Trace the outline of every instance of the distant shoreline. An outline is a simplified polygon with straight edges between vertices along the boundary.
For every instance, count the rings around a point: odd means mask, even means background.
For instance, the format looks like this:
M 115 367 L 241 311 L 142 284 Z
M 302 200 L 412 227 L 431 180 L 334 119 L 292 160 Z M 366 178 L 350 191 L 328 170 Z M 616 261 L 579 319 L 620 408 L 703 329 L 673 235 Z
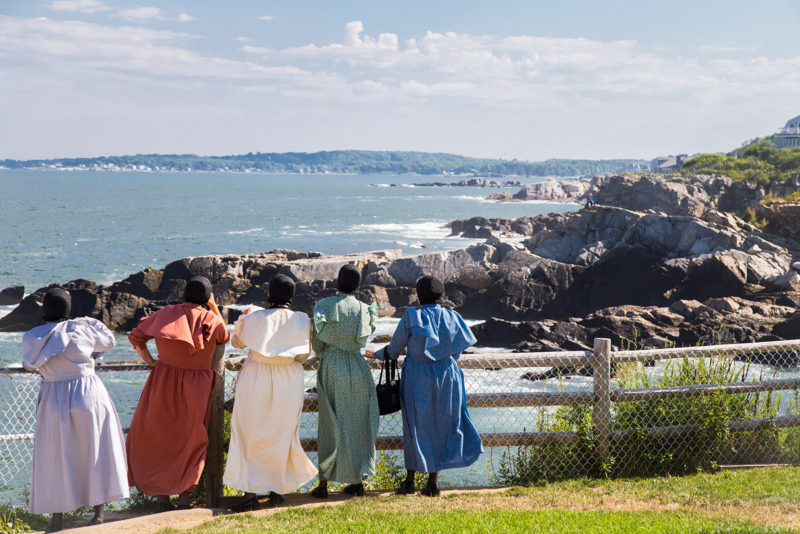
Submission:
M 645 160 L 631 159 L 550 159 L 536 162 L 460 156 L 455 154 L 395 151 L 364 151 L 353 150 L 307 153 L 249 153 L 240 155 L 214 156 L 147 154 L 77 158 L 30 159 L 24 160 L 0 159 L 0 168 L 15 170 L 56 170 L 134 172 L 204 172 L 314 174 L 446 176 L 457 178 L 485 177 L 489 178 L 512 177 L 571 177 L 645 169 L 649 164 Z

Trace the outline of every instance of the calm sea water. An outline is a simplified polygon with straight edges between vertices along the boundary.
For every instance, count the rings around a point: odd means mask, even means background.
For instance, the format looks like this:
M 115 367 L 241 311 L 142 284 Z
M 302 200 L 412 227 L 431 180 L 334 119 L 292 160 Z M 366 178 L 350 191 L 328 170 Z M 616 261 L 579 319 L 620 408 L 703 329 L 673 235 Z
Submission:
M 491 190 L 469 188 L 373 187 L 369 184 L 422 182 L 435 179 L 417 176 L 349 175 L 281 175 L 267 174 L 22 171 L 0 170 L 0 188 L 3 192 L 0 213 L 0 287 L 22 284 L 28 293 L 43 285 L 83 277 L 107 284 L 149 266 L 159 267 L 181 257 L 220 253 L 253 253 L 279 248 L 328 253 L 347 253 L 399 247 L 407 254 L 462 247 L 468 240 L 448 237 L 449 232 L 440 226 L 452 220 L 474 216 L 511 217 L 575 210 L 574 204 L 499 203 L 482 200 Z
M 490 190 L 476 188 L 388 187 L 389 183 L 423 182 L 440 178 L 374 175 L 300 175 L 213 173 L 120 173 L 85 171 L 32 171 L 0 170 L 0 188 L 3 192 L 0 213 L 0 286 L 25 285 L 27 294 L 47 284 L 84 278 L 107 284 L 147 267 L 160 267 L 182 257 L 224 253 L 255 253 L 280 248 L 338 254 L 392 248 L 410 254 L 458 248 L 477 241 L 450 237 L 443 225 L 453 220 L 477 216 L 510 218 L 576 209 L 574 205 L 535 203 L 499 203 L 483 200 Z M 0 334 L 0 366 L 18 361 L 19 334 Z M 120 335 L 120 345 L 106 356 L 110 360 L 137 359 Z

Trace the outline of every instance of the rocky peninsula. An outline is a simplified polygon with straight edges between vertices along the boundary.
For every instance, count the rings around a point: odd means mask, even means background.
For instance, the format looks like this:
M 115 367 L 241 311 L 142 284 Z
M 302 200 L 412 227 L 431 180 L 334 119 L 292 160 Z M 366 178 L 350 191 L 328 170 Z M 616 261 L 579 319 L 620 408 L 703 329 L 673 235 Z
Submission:
M 602 205 L 592 210 L 509 219 L 474 218 L 450 223 L 453 235 L 484 238 L 485 242 L 457 250 L 401 257 L 399 251 L 390 250 L 340 256 L 282 250 L 258 254 L 191 257 L 172 262 L 161 269 L 147 269 L 105 287 L 88 280 L 74 280 L 62 285 L 73 294 L 73 314 L 96 317 L 115 330 L 129 330 L 145 315 L 180 299 L 187 277 L 203 274 L 213 282 L 216 301 L 222 305 L 266 305 L 267 281 L 280 272 L 298 282 L 293 307 L 310 313 L 316 300 L 335 294 L 334 278 L 341 265 L 351 262 L 361 269 L 364 281 L 357 297 L 377 302 L 383 315 L 399 317 L 415 300 L 413 287 L 420 274 L 432 274 L 446 281 L 447 303 L 468 318 L 485 320 L 474 328 L 480 344 L 522 350 L 569 350 L 590 348 L 594 337 L 610 337 L 616 347 L 659 347 L 702 343 L 759 341 L 800 337 L 800 318 L 794 314 L 800 301 L 800 276 L 790 268 L 800 255 L 800 245 L 786 231 L 783 236 L 757 229 L 734 214 L 764 191 L 719 177 L 661 178 L 620 175 L 593 178 Z M 0 319 L 0 331 L 26 330 L 39 323 L 39 306 L 46 287 L 26 297 L 12 312 Z M 784 228 L 797 229 L 796 210 L 795 219 L 785 218 Z M 228 309 L 228 320 L 233 321 L 239 312 Z

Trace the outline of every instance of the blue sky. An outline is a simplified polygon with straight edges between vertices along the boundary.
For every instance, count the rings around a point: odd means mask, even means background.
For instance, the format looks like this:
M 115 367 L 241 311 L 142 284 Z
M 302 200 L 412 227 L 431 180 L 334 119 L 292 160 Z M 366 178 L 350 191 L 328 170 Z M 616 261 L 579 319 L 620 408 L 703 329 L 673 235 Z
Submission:
M 253 151 L 303 151 L 354 149 L 443 151 L 474 156 L 537 160 L 553 157 L 595 158 L 650 157 L 669 153 L 731 150 L 747 138 L 772 133 L 800 109 L 800 2 L 769 0 L 760 3 L 731 1 L 537 1 L 451 2 L 211 1 L 121 2 L 93 0 L 0 1 L 0 159 L 144 153 L 232 154 Z

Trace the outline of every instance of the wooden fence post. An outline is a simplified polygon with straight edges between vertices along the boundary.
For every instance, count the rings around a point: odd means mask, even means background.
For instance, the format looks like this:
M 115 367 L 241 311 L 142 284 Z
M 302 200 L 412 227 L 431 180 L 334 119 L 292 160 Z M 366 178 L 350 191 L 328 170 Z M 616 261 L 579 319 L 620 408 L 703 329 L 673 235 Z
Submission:
M 218 508 L 223 491 L 222 477 L 223 473 L 224 436 L 224 396 L 225 386 L 224 375 L 225 371 L 224 360 L 225 344 L 219 344 L 216 348 L 212 362 L 212 367 L 215 373 L 215 381 L 212 395 L 211 410 L 208 431 L 209 440 L 206 455 L 206 505 L 210 508 Z
M 593 421 L 596 455 L 599 462 L 607 461 L 609 454 L 611 410 L 610 387 L 611 361 L 610 356 L 611 341 L 607 338 L 595 338 L 594 343 L 593 380 L 594 386 L 593 413 Z

